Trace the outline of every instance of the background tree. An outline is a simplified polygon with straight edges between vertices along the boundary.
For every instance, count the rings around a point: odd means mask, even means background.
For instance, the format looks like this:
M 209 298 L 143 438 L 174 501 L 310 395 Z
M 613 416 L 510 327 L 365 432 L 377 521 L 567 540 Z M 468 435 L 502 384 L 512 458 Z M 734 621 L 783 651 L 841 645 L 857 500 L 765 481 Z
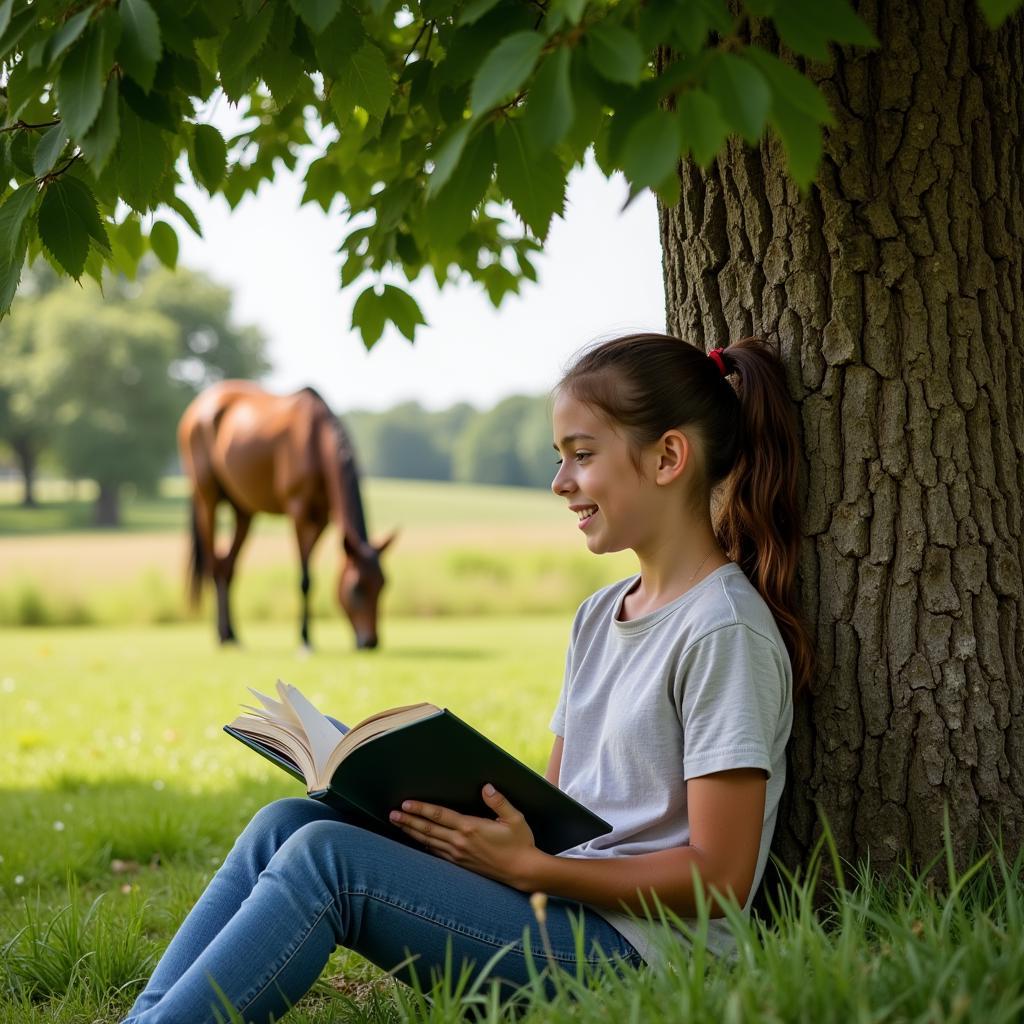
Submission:
M 125 482 L 153 490 L 174 450 L 174 426 L 187 397 L 187 388 L 169 378 L 168 367 L 175 354 L 176 333 L 172 322 L 158 314 L 105 303 L 94 288 L 80 294 L 62 288 L 35 302 L 17 321 L 33 335 L 34 351 L 29 361 L 37 386 L 37 402 L 46 409 L 52 428 L 51 439 L 55 454 L 71 477 L 95 479 L 100 487 L 96 507 L 96 524 L 113 527 L 119 524 L 119 491 Z
M 451 478 L 450 443 L 446 443 L 435 414 L 429 413 L 416 402 L 407 402 L 377 414 L 347 414 L 344 419 L 354 434 L 360 462 L 366 473 L 376 476 L 410 479 L 447 480 Z
M 111 526 L 118 520 L 116 494 L 121 483 L 130 482 L 143 487 L 153 486 L 173 451 L 174 422 L 189 400 L 204 385 L 227 376 L 256 377 L 268 370 L 262 335 L 253 327 L 236 327 L 231 318 L 231 291 L 191 271 L 144 270 L 138 281 L 108 280 L 104 300 L 92 286 L 85 292 L 39 263 L 26 281 L 14 315 L 0 324 L 0 438 L 9 444 L 19 461 L 25 483 L 26 504 L 30 504 L 36 463 L 40 453 L 49 448 L 69 475 L 97 479 L 101 488 L 96 520 Z M 100 348 L 93 368 L 83 363 L 85 337 L 98 344 L 96 331 L 109 328 L 119 331 L 108 352 Z M 101 404 L 108 388 L 117 388 L 118 381 L 127 382 L 125 395 L 111 393 L 109 405 Z M 119 438 L 134 432 L 137 442 L 132 453 L 126 454 Z M 121 365 L 138 347 L 139 373 Z M 166 351 L 154 343 L 156 334 L 172 339 Z M 125 333 L 124 325 L 137 317 L 141 329 Z M 124 476 L 117 476 L 116 466 L 124 465 Z M 114 309 L 123 315 L 106 317 Z M 70 346 L 62 357 L 61 344 Z
M 452 462 L 453 478 L 459 481 L 527 486 L 537 483 L 536 462 L 524 440 L 524 430 L 528 432 L 530 442 L 536 438 L 534 427 L 538 418 L 535 410 L 546 405 L 545 400 L 520 396 L 512 396 L 501 401 L 492 409 L 473 418 L 456 441 Z M 547 451 L 551 451 L 550 426 L 548 422 L 546 433 Z
M 422 0 L 406 8 L 391 0 L 275 0 L 68 2 L 5 0 L 0 5 L 0 58 L 6 65 L 6 165 L 15 186 L 0 206 L 0 308 L 8 305 L 25 255 L 40 251 L 77 278 L 109 259 L 129 270 L 143 246 L 140 215 L 161 207 L 191 219 L 174 192 L 184 151 L 198 180 L 235 203 L 273 173 L 276 159 L 292 168 L 312 138 L 322 140 L 306 173 L 306 199 L 327 206 L 340 193 L 355 219 L 343 243 L 342 284 L 376 275 L 354 304 L 353 319 L 371 345 L 390 319 L 410 338 L 423 315 L 393 278 L 468 273 L 496 302 L 534 274 L 531 262 L 563 200 L 565 176 L 592 144 L 602 170 L 623 169 L 633 191 L 652 186 L 661 198 L 669 327 L 698 343 L 718 343 L 741 332 L 777 330 L 804 428 L 805 549 L 799 591 L 822 655 L 818 684 L 793 730 L 791 802 L 780 815 L 780 850 L 799 861 L 814 834 L 814 800 L 833 817 L 842 853 L 889 866 L 907 849 L 918 866 L 941 850 L 941 800 L 951 799 L 956 866 L 1001 816 L 1008 852 L 1020 847 L 1024 825 L 1024 731 L 1020 666 L 1024 662 L 1021 441 L 1023 336 L 1012 314 L 1020 305 L 1020 16 L 993 35 L 972 3 L 911 0 L 862 5 L 862 21 L 843 0 L 621 0 Z M 219 85 L 248 120 L 229 141 L 196 115 Z M 981 9 L 995 22 L 1017 7 L 1017 0 L 981 0 Z M 159 219 L 148 244 L 168 255 L 171 227 Z M 501 199 L 509 200 L 526 229 L 510 224 Z M 132 211 L 117 221 L 120 198 Z

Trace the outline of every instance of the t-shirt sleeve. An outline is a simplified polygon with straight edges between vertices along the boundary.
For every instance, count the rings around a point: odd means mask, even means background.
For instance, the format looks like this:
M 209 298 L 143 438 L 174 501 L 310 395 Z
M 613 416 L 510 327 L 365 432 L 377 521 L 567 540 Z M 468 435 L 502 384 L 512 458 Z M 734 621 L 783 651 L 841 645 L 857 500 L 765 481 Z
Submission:
M 683 653 L 677 678 L 677 702 L 683 734 L 684 780 L 730 769 L 749 767 L 761 768 L 771 777 L 771 752 L 778 725 L 786 683 L 785 668 L 777 644 L 744 624 L 731 624 L 716 629 L 692 643 Z

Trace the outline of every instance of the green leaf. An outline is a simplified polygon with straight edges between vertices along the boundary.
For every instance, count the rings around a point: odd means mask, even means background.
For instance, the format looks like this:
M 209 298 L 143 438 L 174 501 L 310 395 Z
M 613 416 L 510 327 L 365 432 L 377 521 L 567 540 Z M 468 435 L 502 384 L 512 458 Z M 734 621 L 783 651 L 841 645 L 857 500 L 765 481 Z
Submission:
M 70 137 L 78 139 L 84 136 L 98 115 L 102 103 L 106 69 L 103 65 L 104 45 L 103 33 L 99 26 L 92 26 L 69 52 L 60 69 L 57 80 L 57 94 L 60 111 Z
M 138 266 L 145 251 L 145 244 L 137 216 L 130 215 L 120 224 L 111 225 L 110 233 L 112 258 L 115 267 L 131 280 L 135 279 Z
M 379 340 L 387 320 L 387 314 L 380 296 L 376 294 L 375 288 L 371 285 L 364 290 L 357 298 L 353 306 L 352 315 L 352 327 L 360 331 L 364 345 L 368 351 Z
M 570 22 L 574 25 L 578 24 L 581 20 L 584 12 L 586 8 L 587 0 L 562 0 L 557 6 L 565 11 L 566 16 Z
M 0 37 L 6 31 L 10 23 L 13 6 L 13 0 L 4 0 L 0 5 Z
M 732 54 L 719 52 L 714 57 L 707 71 L 707 87 L 731 126 L 749 143 L 756 143 L 762 134 L 771 105 L 772 97 L 771 91 L 763 75 L 749 62 Z
M 96 199 L 86 182 L 72 173 L 63 178 L 69 199 L 84 224 L 89 235 L 102 249 L 109 250 L 110 245 L 109 240 L 102 218 L 99 213 Z
M 220 48 L 218 64 L 222 80 L 226 77 L 237 80 L 245 76 L 247 67 L 267 41 L 274 11 L 272 4 L 265 4 L 252 19 L 242 15 L 234 19 Z
M 545 41 L 541 34 L 533 31 L 515 32 L 503 40 L 489 53 L 481 65 L 473 81 L 470 104 L 474 116 L 479 116 L 516 92 L 530 75 L 539 57 Z
M 542 240 L 546 238 L 552 216 L 563 211 L 566 179 L 565 171 L 553 151 L 534 152 L 528 145 L 520 124 L 511 118 L 503 126 L 498 138 L 498 184 L 504 194 L 512 203 L 516 211 L 537 237 Z
M 701 89 L 691 89 L 681 94 L 677 100 L 677 113 L 683 144 L 701 167 L 707 167 L 721 147 L 728 135 L 729 127 L 722 117 L 718 106 L 714 99 Z
M 463 156 L 447 184 L 425 208 L 424 223 L 430 242 L 443 248 L 454 245 L 470 226 L 473 211 L 483 199 L 492 179 L 496 154 L 494 128 L 489 123 L 468 143 Z
M 8 75 L 6 92 L 7 102 L 6 121 L 10 123 L 18 119 L 29 105 L 36 102 L 50 80 L 48 69 L 44 67 L 33 69 L 28 66 L 27 62 L 23 61 L 15 65 Z
M 815 179 L 822 152 L 822 129 L 817 120 L 791 105 L 783 97 L 776 97 L 770 120 L 786 149 L 788 172 L 803 192 Z
M 367 42 L 349 59 L 334 86 L 341 89 L 346 99 L 350 99 L 375 117 L 382 118 L 388 109 L 394 86 L 384 55 L 378 47 L 371 42 Z
M 118 60 L 124 70 L 148 93 L 152 87 L 156 68 L 162 53 L 161 35 L 157 17 L 148 0 L 121 0 L 119 8 L 122 30 L 118 54 Z
M 566 140 L 567 145 L 574 155 L 577 161 L 582 161 L 584 155 L 599 133 L 604 117 L 604 105 L 598 89 L 603 85 L 587 59 L 581 48 L 577 48 L 572 58 L 570 76 L 574 106 L 574 118 Z
M 622 169 L 636 190 L 657 185 L 674 172 L 680 159 L 681 137 L 677 119 L 666 110 L 655 109 L 634 124 L 627 135 L 621 161 Z
M 261 51 L 258 64 L 258 73 L 266 83 L 279 109 L 284 107 L 294 96 L 302 80 L 305 68 L 304 62 L 288 46 L 277 40 L 275 34 L 275 45 L 266 47 Z
M 585 37 L 588 56 L 593 67 L 600 75 L 610 81 L 633 85 L 640 83 L 647 61 L 647 57 L 636 35 L 622 26 L 605 22 L 596 25 L 589 29 Z
M 121 128 L 117 151 L 117 176 L 120 193 L 125 202 L 139 212 L 145 212 L 158 202 L 161 186 L 169 171 L 171 160 L 170 150 L 164 133 L 150 122 L 137 116 L 123 101 L 120 107 Z
M 456 25 L 463 26 L 473 24 L 495 7 L 501 0 L 471 0 L 462 10 L 457 20 Z
M 196 236 L 202 239 L 203 233 L 200 224 L 193 210 L 179 197 L 175 195 L 171 198 L 167 200 L 167 205 L 176 212 L 177 212 Z
M 179 108 L 171 103 L 177 100 L 177 96 L 157 88 L 146 94 L 131 78 L 123 77 L 120 83 L 120 94 L 136 114 L 162 128 L 169 133 L 176 134 L 181 125 L 182 116 Z
M 67 48 L 80 36 L 88 23 L 92 12 L 91 8 L 86 8 L 67 19 L 53 35 L 48 43 L 44 63 L 54 65 Z
M 410 342 L 414 339 L 415 327 L 426 323 L 419 306 L 412 296 L 402 289 L 391 285 L 385 285 L 381 300 L 387 316 Z
M 341 8 L 341 0 L 289 0 L 291 7 L 314 34 L 318 35 L 323 32 L 331 22 L 338 14 Z
M 530 91 L 525 118 L 525 127 L 535 148 L 541 150 L 551 147 L 562 141 L 571 126 L 575 111 L 570 77 L 571 53 L 569 47 L 561 47 L 546 58 L 540 67 Z
M 758 67 L 768 81 L 773 91 L 773 103 L 775 96 L 782 96 L 790 106 L 824 124 L 834 124 L 834 117 L 825 97 L 813 82 L 795 69 L 775 56 L 756 47 L 750 47 L 744 51 L 744 56 Z
M 472 123 L 464 121 L 448 132 L 430 153 L 434 167 L 427 184 L 426 195 L 428 200 L 438 193 L 451 176 L 460 159 L 468 138 Z
M 877 47 L 879 42 L 845 0 L 788 0 L 776 10 L 772 20 L 782 39 L 789 48 L 800 54 L 822 61 L 829 60 L 829 42 L 849 43 L 869 47 Z
M 23 8 L 15 15 L 11 19 L 6 29 L 0 35 L 0 58 L 6 58 L 14 49 L 29 29 L 35 26 L 39 15 L 34 5 Z
M 68 142 L 67 132 L 63 122 L 59 122 L 44 133 L 37 144 L 33 157 L 33 170 L 35 177 L 40 178 L 52 170 L 60 154 Z
M 193 169 L 199 182 L 211 193 L 215 192 L 223 180 L 226 172 L 227 152 L 226 143 L 218 129 L 208 124 L 195 125 L 192 140 Z
M 38 214 L 38 228 L 40 240 L 47 251 L 61 268 L 77 281 L 83 273 L 92 233 L 103 230 L 93 196 L 79 179 L 63 176 L 52 181 L 45 190 Z
M 360 17 L 346 4 L 327 30 L 315 38 L 313 45 L 313 56 L 319 69 L 324 75 L 336 79 L 344 74 L 348 63 L 354 53 L 358 51 L 367 38 Z M 301 23 L 296 26 L 296 38 L 305 33 L 305 29 Z
M 38 197 L 38 193 L 34 183 L 28 183 L 12 193 L 0 207 L 0 316 L 7 314 L 14 299 L 25 260 L 27 245 L 25 222 Z
M 177 234 L 169 224 L 161 220 L 156 220 L 150 229 L 149 238 L 150 247 L 159 260 L 170 270 L 174 270 L 176 266 L 179 247 Z
M 119 131 L 119 117 L 118 90 L 116 77 L 110 77 L 105 88 L 100 113 L 89 132 L 79 141 L 82 152 L 94 173 L 99 175 L 107 163 L 117 143 Z

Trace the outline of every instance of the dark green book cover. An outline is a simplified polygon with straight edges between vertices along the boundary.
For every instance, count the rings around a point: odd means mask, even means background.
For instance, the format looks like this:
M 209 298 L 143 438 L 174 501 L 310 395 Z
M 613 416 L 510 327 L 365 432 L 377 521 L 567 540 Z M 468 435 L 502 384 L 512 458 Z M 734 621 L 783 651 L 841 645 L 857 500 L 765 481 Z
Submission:
M 384 833 L 404 838 L 404 834 L 389 822 L 388 814 L 408 798 L 438 804 L 469 815 L 494 817 L 479 793 L 486 782 L 493 784 L 525 817 L 532 830 L 538 848 L 553 855 L 610 831 L 613 827 L 450 712 L 446 708 L 430 716 L 382 734 L 352 751 L 337 769 L 328 790 L 308 794 L 345 810 L 355 810 L 388 827 Z M 306 784 L 295 764 L 252 737 L 226 725 L 224 730 Z

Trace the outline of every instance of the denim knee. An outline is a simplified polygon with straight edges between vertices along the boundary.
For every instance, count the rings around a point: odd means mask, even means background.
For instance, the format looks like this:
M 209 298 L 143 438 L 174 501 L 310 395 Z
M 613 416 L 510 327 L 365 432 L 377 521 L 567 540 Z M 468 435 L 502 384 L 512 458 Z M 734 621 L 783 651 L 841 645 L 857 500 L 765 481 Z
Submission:
M 261 807 L 250 820 L 248 827 L 256 827 L 262 829 L 277 827 L 282 824 L 289 823 L 296 819 L 309 819 L 310 812 L 318 806 L 306 797 L 287 797 L 277 799 Z

